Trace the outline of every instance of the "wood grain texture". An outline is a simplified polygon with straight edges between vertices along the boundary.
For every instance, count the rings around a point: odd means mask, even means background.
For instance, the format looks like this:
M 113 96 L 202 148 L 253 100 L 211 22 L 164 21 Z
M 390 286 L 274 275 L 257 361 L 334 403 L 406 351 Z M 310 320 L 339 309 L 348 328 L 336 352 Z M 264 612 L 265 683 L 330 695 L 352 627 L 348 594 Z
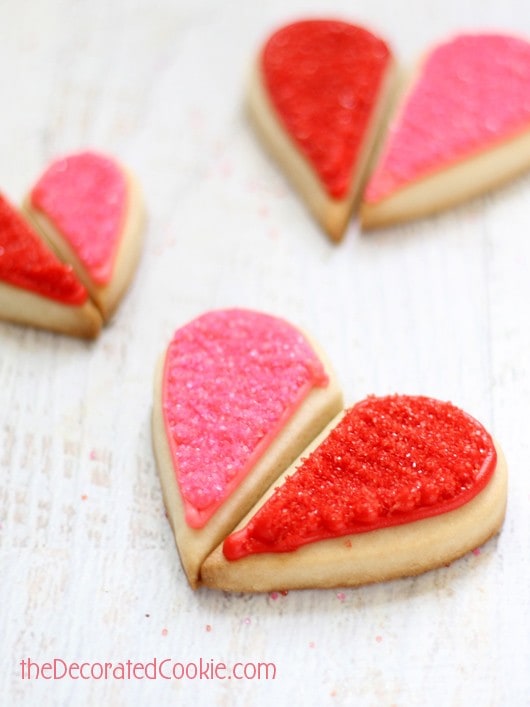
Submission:
M 528 411 L 530 388 L 528 305 L 530 301 L 530 177 L 440 217 L 362 236 L 354 222 L 340 247 L 327 242 L 256 141 L 242 110 L 242 90 L 257 47 L 270 30 L 290 18 L 318 14 L 322 6 L 314 0 L 273 0 L 265 4 L 208 0 L 92 2 L 0 0 L 0 58 L 3 68 L 0 143 L 0 189 L 18 202 L 49 159 L 74 149 L 92 146 L 115 154 L 138 175 L 144 190 L 149 218 L 142 260 L 132 287 L 113 321 L 95 344 L 0 323 L 0 696 L 5 705 L 259 705 L 454 706 L 474 704 L 517 707 L 530 704 L 530 556 L 530 497 Z M 510 471 L 508 516 L 500 537 L 451 566 L 419 577 L 354 590 L 290 592 L 288 596 L 229 596 L 204 589 L 194 593 L 187 586 L 165 515 L 151 447 L 149 425 L 154 365 L 174 329 L 206 309 L 241 305 L 258 308 L 290 319 L 320 340 L 334 364 L 347 401 L 354 402 L 369 393 L 421 393 L 453 401 L 485 423 L 505 449 Z M 404 13 L 389 1 L 335 2 L 333 14 L 366 23 L 391 40 L 398 55 L 409 63 L 432 42 L 462 28 L 497 27 L 530 35 L 527 1 L 410 0 Z M 275 681 L 21 681 L 19 660 L 150 660 L 154 657 L 183 661 L 276 661 L 278 673 Z

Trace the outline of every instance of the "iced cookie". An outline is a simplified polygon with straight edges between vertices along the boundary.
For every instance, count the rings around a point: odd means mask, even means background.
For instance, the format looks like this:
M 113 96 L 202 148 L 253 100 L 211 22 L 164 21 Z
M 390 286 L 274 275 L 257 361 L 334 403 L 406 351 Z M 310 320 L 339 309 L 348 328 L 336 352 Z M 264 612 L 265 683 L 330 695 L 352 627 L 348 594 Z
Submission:
M 365 191 L 361 211 L 362 227 L 371 228 L 426 216 L 478 195 L 507 181 L 530 168 L 530 43 L 519 38 L 493 34 L 459 36 L 435 48 L 424 60 L 404 98 L 391 127 L 379 160 Z
M 481 424 L 451 404 L 423 397 L 392 396 L 380 398 L 370 397 L 338 416 L 256 505 L 239 526 L 203 564 L 200 580 L 210 587 L 234 591 L 264 591 L 295 588 L 351 586 L 417 574 L 448 563 L 477 547 L 499 531 L 505 514 L 506 496 L 506 468 L 503 456 Z
M 101 315 L 90 301 L 86 290 L 70 266 L 64 265 L 42 241 L 30 225 L 14 207 L 0 193 L 0 318 L 11 322 L 29 325 L 75 336 L 90 338 L 97 336 L 101 326 Z
M 143 206 L 138 186 L 130 173 L 110 157 L 95 152 L 85 151 L 56 160 L 47 169 L 34 186 L 25 202 L 25 211 L 62 260 L 71 264 L 105 321 L 109 319 L 125 292 L 136 268 L 140 252 L 143 220 Z
M 341 409 L 341 394 L 328 364 L 303 333 L 282 319 L 249 310 L 232 309 L 208 312 L 175 332 L 156 374 L 153 414 L 153 442 L 166 506 L 184 569 L 192 586 L 197 586 L 200 568 L 205 557 L 222 541 L 280 474 Z
M 333 240 L 341 240 L 364 181 L 370 155 L 388 103 L 393 74 L 393 61 L 387 44 L 364 28 L 333 20 L 305 20 L 282 27 L 270 37 L 257 58 L 249 86 L 249 107 L 252 120 L 262 140 L 294 185 L 319 223 Z

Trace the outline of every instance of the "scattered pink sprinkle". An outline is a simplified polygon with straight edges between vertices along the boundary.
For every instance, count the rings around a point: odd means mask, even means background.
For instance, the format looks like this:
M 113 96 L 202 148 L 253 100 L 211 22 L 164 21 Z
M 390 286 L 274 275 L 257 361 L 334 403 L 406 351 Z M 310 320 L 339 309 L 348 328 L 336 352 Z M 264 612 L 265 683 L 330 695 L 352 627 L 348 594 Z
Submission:
M 352 546 L 351 539 L 350 541 L 349 539 L 344 542 L 344 546 L 348 548 L 351 548 Z
M 81 498 L 83 501 L 87 500 L 88 497 L 87 494 L 83 494 L 82 493 Z
M 246 617 L 244 620 L 244 622 L 246 625 L 250 625 L 251 621 L 251 618 L 250 617 Z
M 377 635 L 375 638 L 376 642 L 381 643 L 383 639 L 384 638 L 380 635 Z
M 211 632 L 212 630 L 212 626 L 208 624 L 207 623 L 206 627 L 205 627 L 207 632 Z
M 312 640 L 310 643 L 309 641 L 309 646 L 310 648 L 314 648 L 315 646 L 315 644 Z
M 280 595 L 285 597 L 289 594 L 288 590 L 283 590 L 279 591 L 274 591 L 269 593 L 269 597 L 274 601 L 278 599 Z
M 95 450 L 91 450 L 90 454 L 89 456 L 91 460 L 96 460 L 97 458 L 97 456 Z
M 345 593 L 343 592 L 337 592 L 336 596 L 341 602 L 345 601 L 346 597 Z
M 168 630 L 169 629 L 166 628 L 162 629 L 161 634 L 161 635 L 165 637 L 166 636 L 168 635 Z
M 472 550 L 472 554 L 475 556 L 479 556 L 481 554 L 481 550 L 480 548 L 476 548 Z

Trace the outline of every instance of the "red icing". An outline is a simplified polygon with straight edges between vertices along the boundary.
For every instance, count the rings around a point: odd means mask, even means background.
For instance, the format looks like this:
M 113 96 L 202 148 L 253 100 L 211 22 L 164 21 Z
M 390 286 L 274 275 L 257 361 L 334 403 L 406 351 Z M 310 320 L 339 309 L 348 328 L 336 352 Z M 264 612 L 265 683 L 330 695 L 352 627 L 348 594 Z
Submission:
M 389 49 L 383 41 L 364 29 L 340 21 L 324 20 L 307 20 L 286 26 L 270 37 L 263 50 L 262 63 L 265 85 L 271 100 L 287 131 L 313 166 L 330 195 L 338 199 L 345 197 L 348 192 L 360 150 L 390 57 Z
M 192 527 L 202 527 L 253 467 L 313 387 L 327 385 L 328 379 L 321 362 L 300 332 L 285 321 L 265 314 L 239 309 L 214 311 L 201 316 L 176 332 L 169 347 L 165 363 L 163 397 L 164 420 L 177 480 L 185 506 L 187 523 Z
M 434 49 L 423 64 L 420 74 L 390 131 L 381 159 L 368 185 L 364 198 L 368 203 L 375 203 L 414 181 L 465 158 L 530 128 L 530 43 L 517 38 L 499 35 L 462 35 Z
M 451 511 L 468 502 L 486 486 L 496 466 L 496 453 L 491 437 L 478 422 L 451 404 L 427 398 L 396 395 L 382 398 L 370 397 L 353 407 L 320 445 L 274 493 L 244 528 L 228 537 L 224 544 L 224 555 L 231 560 L 255 553 L 268 552 L 287 552 L 314 541 L 403 524 Z
M 111 278 L 117 251 L 125 219 L 127 206 L 127 185 L 125 175 L 119 166 L 110 158 L 93 152 L 82 152 L 53 162 L 37 183 L 31 193 L 31 204 L 46 216 L 69 243 L 94 282 L 101 285 L 107 284 Z
M 80 306 L 87 300 L 87 292 L 75 275 L 71 267 L 63 264 L 57 258 L 42 242 L 30 226 L 0 193 L 0 280 L 10 285 L 25 289 L 67 305 Z

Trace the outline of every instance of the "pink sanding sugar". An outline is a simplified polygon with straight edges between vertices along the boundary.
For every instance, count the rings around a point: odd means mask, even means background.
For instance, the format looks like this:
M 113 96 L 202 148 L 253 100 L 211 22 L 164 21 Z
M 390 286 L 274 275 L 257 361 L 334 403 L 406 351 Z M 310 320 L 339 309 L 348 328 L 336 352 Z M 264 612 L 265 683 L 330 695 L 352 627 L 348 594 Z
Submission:
M 177 478 L 186 509 L 186 520 L 191 527 L 202 527 L 249 471 L 313 387 L 327 385 L 328 379 L 321 362 L 302 334 L 287 322 L 272 316 L 241 309 L 210 311 L 176 332 L 169 346 L 165 363 L 163 401 L 165 424 Z
M 389 133 L 389 137 L 381 159 L 368 184 L 364 198 L 368 203 L 375 203 L 418 179 L 499 143 L 506 137 L 513 137 L 530 127 L 530 43 L 515 36 L 487 35 L 462 35 L 435 48 L 423 64 L 420 75 Z
M 93 280 L 99 284 L 107 284 L 111 278 L 116 253 L 125 219 L 127 191 L 126 177 L 120 167 L 108 157 L 92 152 L 83 152 L 57 160 L 51 164 L 32 190 L 31 204 L 43 213 L 69 243 Z

